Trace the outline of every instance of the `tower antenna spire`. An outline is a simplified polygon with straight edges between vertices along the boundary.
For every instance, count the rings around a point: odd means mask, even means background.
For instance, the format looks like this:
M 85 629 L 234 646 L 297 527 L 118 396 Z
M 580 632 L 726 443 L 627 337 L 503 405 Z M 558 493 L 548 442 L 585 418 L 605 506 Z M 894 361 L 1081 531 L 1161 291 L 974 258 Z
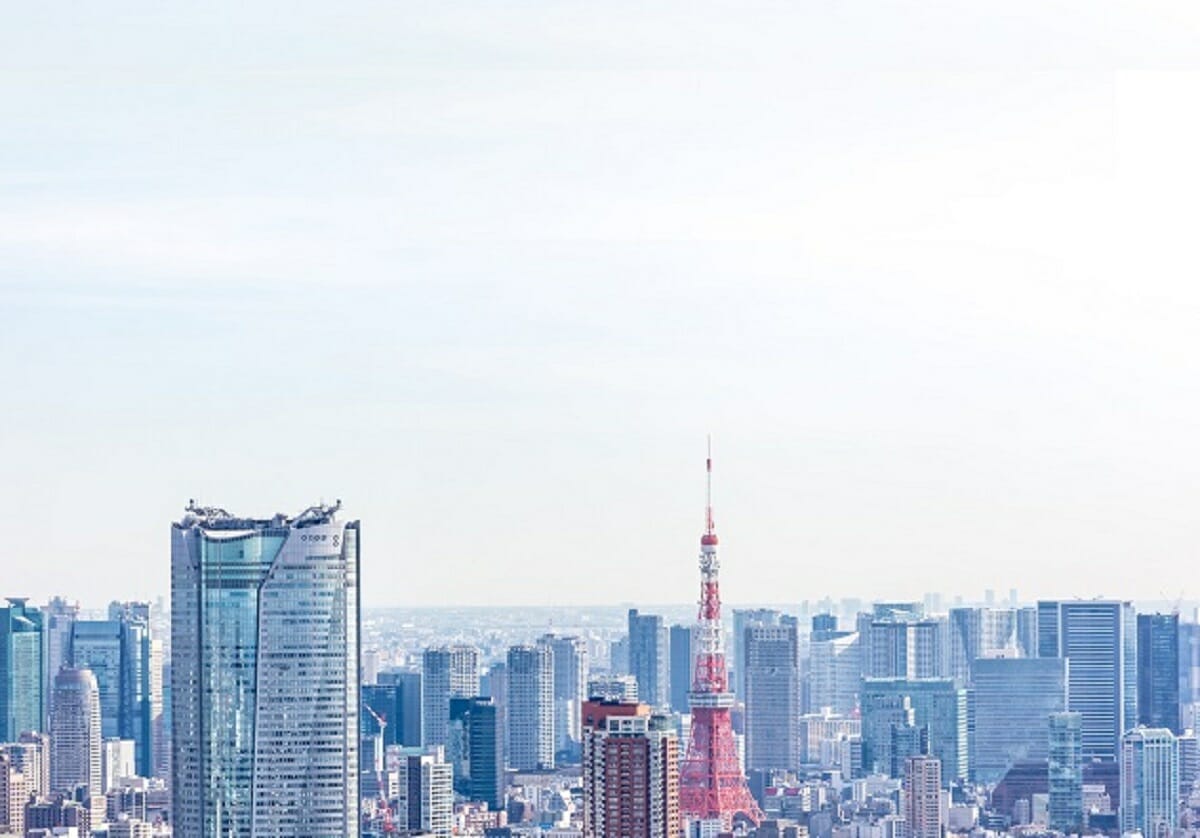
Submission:
M 713 534 L 715 527 L 713 516 L 712 503 L 712 464 L 711 435 L 707 436 L 706 483 L 706 533 Z

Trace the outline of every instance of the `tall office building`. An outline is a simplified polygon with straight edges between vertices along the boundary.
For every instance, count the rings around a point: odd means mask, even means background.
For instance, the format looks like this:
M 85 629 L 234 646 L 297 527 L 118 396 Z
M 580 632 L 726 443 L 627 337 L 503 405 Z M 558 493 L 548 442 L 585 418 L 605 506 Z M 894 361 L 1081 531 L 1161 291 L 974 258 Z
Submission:
M 692 627 L 683 625 L 671 625 L 669 632 L 670 660 L 669 664 L 670 684 L 670 707 L 675 712 L 684 713 L 688 712 L 688 694 L 691 688 L 692 668 Z
M 634 675 L 638 685 L 639 699 L 656 707 L 667 706 L 669 697 L 669 645 L 668 632 L 662 617 L 658 615 L 640 614 L 635 608 L 628 612 L 629 662 L 630 673 Z
M 398 790 L 395 824 L 402 835 L 430 835 L 434 838 L 451 838 L 453 831 L 453 801 L 452 768 L 444 759 L 441 747 L 432 745 L 422 753 L 402 753 L 394 766 L 398 776 Z
M 1038 620 L 1038 612 L 1036 606 L 1024 606 L 1016 610 L 1016 633 L 1018 654 L 1022 657 L 1039 657 Z
M 424 745 L 444 745 L 446 741 L 449 701 L 453 697 L 471 697 L 481 694 L 479 649 L 468 645 L 456 645 L 426 649 L 423 655 L 422 676 L 422 704 Z
M 887 761 L 878 758 L 885 749 L 884 740 L 889 734 L 892 717 L 902 698 L 908 700 L 913 711 L 915 727 L 927 729 L 930 754 L 940 759 L 942 780 L 948 785 L 955 781 L 968 779 L 969 770 L 968 691 L 950 679 L 907 680 L 903 679 L 864 679 L 861 697 L 864 752 L 882 770 L 888 770 Z M 878 714 L 882 714 L 883 722 L 877 721 Z
M 90 795 L 97 796 L 103 794 L 102 781 L 102 746 L 100 697 L 97 681 L 93 673 L 85 669 L 62 668 L 55 677 L 55 709 L 50 729 L 51 752 L 50 769 L 52 790 L 72 795 L 78 786 L 85 786 Z
M 1193 622 L 1179 622 L 1178 627 L 1180 640 L 1179 645 L 1179 702 L 1184 705 L 1200 702 L 1200 624 Z M 1184 723 L 1184 727 L 1190 726 Z
M 520 645 L 509 648 L 507 659 L 508 681 L 508 753 L 510 766 L 519 770 L 553 769 L 555 765 L 554 732 L 554 673 L 552 652 L 544 645 Z
M 768 608 L 754 608 L 752 609 L 733 609 L 733 659 L 732 663 L 733 677 L 733 691 L 737 698 L 744 701 L 746 681 L 745 677 L 747 656 L 745 646 L 745 633 L 748 628 L 759 626 L 778 626 L 783 616 L 780 611 Z
M 53 699 L 53 678 L 62 667 L 71 665 L 71 640 L 72 626 L 79 614 L 79 603 L 72 603 L 60 597 L 54 597 L 44 609 L 45 657 L 45 668 L 43 690 L 46 700 L 46 719 L 42 729 L 48 729 Z
M 1166 728 L 1177 734 L 1182 732 L 1180 715 L 1179 676 L 1180 635 L 1178 614 L 1138 614 L 1137 619 L 1137 686 L 1138 724 L 1151 728 Z
M 338 522 L 339 505 L 313 507 L 294 517 L 238 518 L 223 510 L 189 505 L 187 517 L 172 526 L 171 683 L 173 746 L 172 816 L 176 833 L 187 838 L 221 838 L 253 835 L 257 838 L 353 838 L 359 835 L 359 522 Z
M 581 738 L 580 719 L 582 703 L 585 698 L 588 669 L 588 653 L 586 641 L 580 637 L 546 634 L 539 641 L 551 650 L 553 661 L 555 748 L 556 752 L 568 751 L 579 743 Z
M 497 705 L 493 699 L 487 697 L 451 698 L 451 744 L 458 749 L 458 762 L 454 765 L 456 790 L 470 800 L 484 802 L 495 812 L 504 807 L 504 791 L 503 732 Z
M 827 708 L 837 714 L 852 714 L 857 707 L 862 668 L 862 651 L 860 636 L 857 632 L 832 632 L 818 639 L 815 632 L 809 648 L 810 703 L 815 713 Z
M 866 676 L 874 678 L 900 678 L 912 680 L 942 677 L 945 668 L 946 648 L 946 624 L 944 620 L 924 618 L 913 619 L 904 614 L 897 613 L 881 619 L 873 619 L 866 634 L 868 642 L 865 654 Z
M 752 626 L 745 629 L 744 644 L 745 694 L 745 763 L 747 770 L 796 769 L 799 765 L 798 745 L 799 687 L 798 631 L 793 623 L 789 626 Z
M 25 598 L 8 598 L 8 607 L 0 608 L 0 741 L 7 742 L 16 741 L 22 732 L 42 730 L 45 717 L 43 616 L 40 610 L 29 606 Z
M 1018 653 L 1016 611 L 1011 609 L 967 607 L 951 609 L 948 616 L 949 640 L 947 676 L 965 684 L 971 680 L 971 667 L 976 659 L 1006 654 L 1012 657 Z
M 940 762 L 937 758 L 925 755 L 917 755 L 906 758 L 903 779 L 905 832 L 906 838 L 941 838 L 942 831 L 941 804 L 941 790 L 942 782 Z
M 419 671 L 396 670 L 386 670 L 378 674 L 377 684 L 394 689 L 394 703 L 391 707 L 392 712 L 388 719 L 390 744 L 395 744 L 407 747 L 420 747 L 423 741 L 422 730 L 423 724 L 422 701 L 422 675 Z
M 1068 699 L 1068 660 L 1059 658 L 980 658 L 973 662 L 974 731 L 971 763 L 974 781 L 981 783 L 996 783 L 1016 762 L 1047 759 L 1050 714 L 1065 712 Z
M 1179 792 L 1179 760 L 1177 739 L 1167 728 L 1148 728 L 1139 726 L 1123 735 L 1120 762 L 1121 791 L 1120 822 L 1122 835 L 1138 831 L 1146 838 L 1170 838 L 1178 826 Z
M 1082 715 L 1076 712 L 1052 713 L 1049 719 L 1048 758 L 1048 815 L 1050 828 L 1069 834 L 1080 829 L 1083 823 L 1082 778 Z
M 1068 657 L 1070 670 L 1069 709 L 1082 714 L 1082 744 L 1084 760 L 1115 760 L 1118 755 L 1121 735 L 1137 723 L 1137 638 L 1135 614 L 1131 603 L 1111 600 L 1070 600 L 1066 601 L 1039 601 L 1038 606 L 1038 622 L 1040 657 Z
M 651 714 L 649 706 L 644 704 L 588 701 L 583 707 L 583 776 L 584 838 L 679 838 L 683 832 L 679 805 L 679 745 L 673 726 L 668 718 Z

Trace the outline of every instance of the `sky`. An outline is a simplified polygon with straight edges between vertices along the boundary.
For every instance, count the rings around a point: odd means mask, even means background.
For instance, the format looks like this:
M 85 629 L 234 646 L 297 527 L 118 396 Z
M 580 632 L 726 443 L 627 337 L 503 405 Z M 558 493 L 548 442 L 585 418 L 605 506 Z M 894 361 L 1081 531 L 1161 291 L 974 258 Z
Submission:
M 1200 486 L 1200 302 L 1196 249 L 1200 171 L 1200 3 L 923 0 L 760 2 L 408 2 L 13 4 L 0 36 L 0 594 L 103 602 L 168 593 L 170 526 L 190 499 L 258 517 L 339 499 L 362 524 L 365 605 L 683 603 L 696 596 L 706 436 L 712 434 L 725 600 L 748 603 L 1018 589 L 1023 596 L 1195 597 Z

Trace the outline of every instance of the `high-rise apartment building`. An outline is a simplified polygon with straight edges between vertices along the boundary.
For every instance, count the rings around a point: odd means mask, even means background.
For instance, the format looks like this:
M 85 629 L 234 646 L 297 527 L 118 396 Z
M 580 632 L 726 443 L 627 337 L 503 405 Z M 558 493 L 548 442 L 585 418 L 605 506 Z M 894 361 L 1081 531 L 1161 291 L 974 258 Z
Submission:
M 903 782 L 905 831 L 906 838 L 941 838 L 942 831 L 941 802 L 941 790 L 942 782 L 940 761 L 935 757 L 924 755 L 909 756 L 905 761 Z
M 1076 712 L 1060 712 L 1051 715 L 1049 721 L 1048 756 L 1048 818 L 1050 828 L 1069 834 L 1080 829 L 1083 823 L 1082 778 L 1082 715 Z
M 635 608 L 628 612 L 629 668 L 637 681 L 640 700 L 655 707 L 667 706 L 669 698 L 669 646 L 668 631 L 662 617 L 658 615 L 640 614 Z
M 670 705 L 673 712 L 688 713 L 688 694 L 691 688 L 693 653 L 691 640 L 693 627 L 684 625 L 671 625 L 669 632 L 670 659 L 669 663 L 670 685 Z
M 92 797 L 102 795 L 102 745 L 100 696 L 97 681 L 93 673 L 85 669 L 62 668 L 55 677 L 55 709 L 50 729 L 51 752 L 50 768 L 52 790 L 71 795 L 82 785 Z
M 589 679 L 587 687 L 587 695 L 589 699 L 626 702 L 638 702 L 638 691 L 636 679 L 631 675 L 594 675 Z
M 1135 614 L 1131 603 L 1111 600 L 1069 600 L 1065 601 L 1039 601 L 1038 620 L 1040 656 L 1069 658 L 1069 710 L 1082 713 L 1082 745 L 1084 759 L 1116 760 L 1122 734 L 1137 723 L 1137 638 Z
M 338 522 L 339 505 L 313 507 L 294 517 L 240 518 L 220 509 L 189 506 L 187 517 L 172 526 L 171 689 L 173 740 L 172 818 L 176 834 L 188 838 L 225 838 L 230 835 L 260 838 L 354 838 L 360 834 L 359 801 L 359 524 Z
M 799 766 L 797 723 L 800 715 L 798 634 L 795 624 L 774 626 L 760 625 L 746 627 L 744 641 L 745 699 L 745 765 L 748 770 L 794 769 Z
M 474 697 L 481 693 L 479 649 L 468 645 L 456 645 L 426 649 L 422 659 L 422 704 L 424 745 L 444 745 L 446 741 L 449 704 L 450 697 Z
M 48 797 L 52 789 L 50 779 L 50 764 L 51 756 L 50 739 L 48 733 L 38 733 L 28 732 L 22 734 L 17 742 L 0 744 L 0 752 L 6 756 L 14 770 L 24 775 L 31 793 L 39 797 Z
M 19 767 L 8 753 L 0 752 L 0 834 L 8 834 L 18 836 L 25 835 L 25 806 L 29 801 L 32 790 L 30 779 Z
M 0 741 L 7 742 L 16 741 L 22 732 L 42 730 L 45 718 L 43 615 L 40 610 L 27 605 L 27 598 L 9 598 L 7 607 L 0 608 Z
M 544 645 L 518 645 L 510 648 L 507 657 L 508 683 L 508 757 L 510 766 L 519 770 L 553 769 L 555 765 L 554 732 L 554 660 L 550 649 Z
M 1049 722 L 1051 714 L 1066 711 L 1068 698 L 1068 660 L 1059 658 L 977 658 L 972 664 L 974 715 L 974 730 L 971 764 L 974 781 L 981 783 L 996 783 L 1016 762 L 1046 759 L 1049 739 Z
M 581 735 L 580 722 L 582 703 L 585 698 L 588 669 L 588 652 L 586 642 L 581 637 L 546 634 L 539 641 L 551 650 L 553 661 L 555 749 L 557 753 L 567 751 L 580 742 Z
M 679 745 L 673 726 L 667 717 L 653 715 L 646 704 L 588 701 L 583 708 L 583 758 L 584 838 L 681 838 L 683 833 L 679 805 Z
M 1180 648 L 1179 614 L 1138 614 L 1137 619 L 1137 689 L 1138 723 L 1149 728 L 1166 728 L 1177 734 L 1181 733 L 1179 660 Z
M 1121 803 L 1120 808 L 1121 834 L 1139 832 L 1147 838 L 1170 838 L 1178 827 L 1179 803 L 1179 760 L 1177 739 L 1169 729 L 1138 727 L 1123 735 L 1120 762 Z
M 441 746 L 431 746 L 422 753 L 405 752 L 399 756 L 394 769 L 397 773 L 399 792 L 394 823 L 402 835 L 429 835 L 435 838 L 451 838 L 453 831 L 453 806 L 454 800 L 452 766 L 445 761 Z

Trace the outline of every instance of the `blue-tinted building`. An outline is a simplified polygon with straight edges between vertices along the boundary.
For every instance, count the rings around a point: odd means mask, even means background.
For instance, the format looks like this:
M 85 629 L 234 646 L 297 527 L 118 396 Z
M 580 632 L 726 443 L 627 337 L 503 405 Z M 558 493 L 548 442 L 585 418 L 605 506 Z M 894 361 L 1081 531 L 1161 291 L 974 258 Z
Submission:
M 1179 693 L 1179 667 L 1180 639 L 1178 614 L 1140 614 L 1137 618 L 1138 677 L 1137 682 L 1138 724 L 1151 728 L 1166 728 L 1177 734 L 1182 732 Z
M 7 607 L 0 609 L 0 742 L 15 742 L 22 732 L 42 732 L 45 718 L 44 637 L 44 620 L 40 609 L 27 606 L 27 599 L 9 597 Z
M 693 661 L 691 646 L 692 627 L 683 625 L 672 625 L 670 629 L 669 643 L 670 651 L 669 675 L 670 679 L 670 701 L 671 709 L 680 713 L 689 713 L 688 694 L 691 688 L 691 677 Z
M 661 616 L 642 614 L 632 608 L 628 613 L 629 663 L 630 672 L 637 680 L 640 700 L 655 707 L 666 706 L 669 701 L 669 634 Z
M 384 743 L 406 747 L 420 747 L 422 743 L 422 673 L 413 671 L 393 671 L 379 672 L 378 684 L 363 686 L 363 701 L 378 709 L 381 705 L 385 709 L 387 724 Z
M 188 838 L 223 838 L 227 836 L 355 838 L 360 834 L 359 753 L 359 525 L 336 521 L 337 507 L 316 506 L 295 517 L 239 518 L 219 509 L 191 506 L 186 517 L 172 527 L 172 817 L 175 833 Z
M 1147 838 L 1168 837 L 1174 835 L 1178 826 L 1179 804 L 1179 757 L 1177 739 L 1170 730 L 1163 728 L 1148 728 L 1140 726 L 1125 734 L 1122 740 L 1120 765 L 1121 802 L 1119 815 L 1122 834 L 1139 832 Z
M 1082 715 L 1074 712 L 1053 713 L 1049 719 L 1048 754 L 1048 803 L 1049 827 L 1068 834 L 1078 831 L 1083 825 L 1082 794 Z
M 977 783 L 997 783 L 1016 762 L 1045 760 L 1048 755 L 1050 714 L 1065 712 L 1068 699 L 1068 660 L 1059 658 L 979 658 L 972 663 L 973 681 L 974 731 L 971 763 L 973 778 Z
M 967 780 L 969 771 L 968 692 L 951 679 L 868 679 L 863 680 L 861 695 L 862 729 L 864 756 L 868 766 L 885 771 L 890 760 L 880 759 L 885 731 L 889 737 L 893 717 L 900 712 L 906 699 L 912 711 L 914 725 L 928 730 L 928 752 L 942 761 L 942 781 L 947 785 L 958 780 Z M 877 723 L 876 714 L 881 714 L 888 724 Z
M 1113 600 L 1039 601 L 1039 646 L 1043 657 L 1066 657 L 1070 662 L 1069 710 L 1082 713 L 1082 747 L 1084 760 L 1116 760 L 1122 734 L 1137 724 L 1137 629 L 1136 616 L 1131 603 Z M 1056 655 L 1048 655 L 1050 638 L 1057 640 Z

